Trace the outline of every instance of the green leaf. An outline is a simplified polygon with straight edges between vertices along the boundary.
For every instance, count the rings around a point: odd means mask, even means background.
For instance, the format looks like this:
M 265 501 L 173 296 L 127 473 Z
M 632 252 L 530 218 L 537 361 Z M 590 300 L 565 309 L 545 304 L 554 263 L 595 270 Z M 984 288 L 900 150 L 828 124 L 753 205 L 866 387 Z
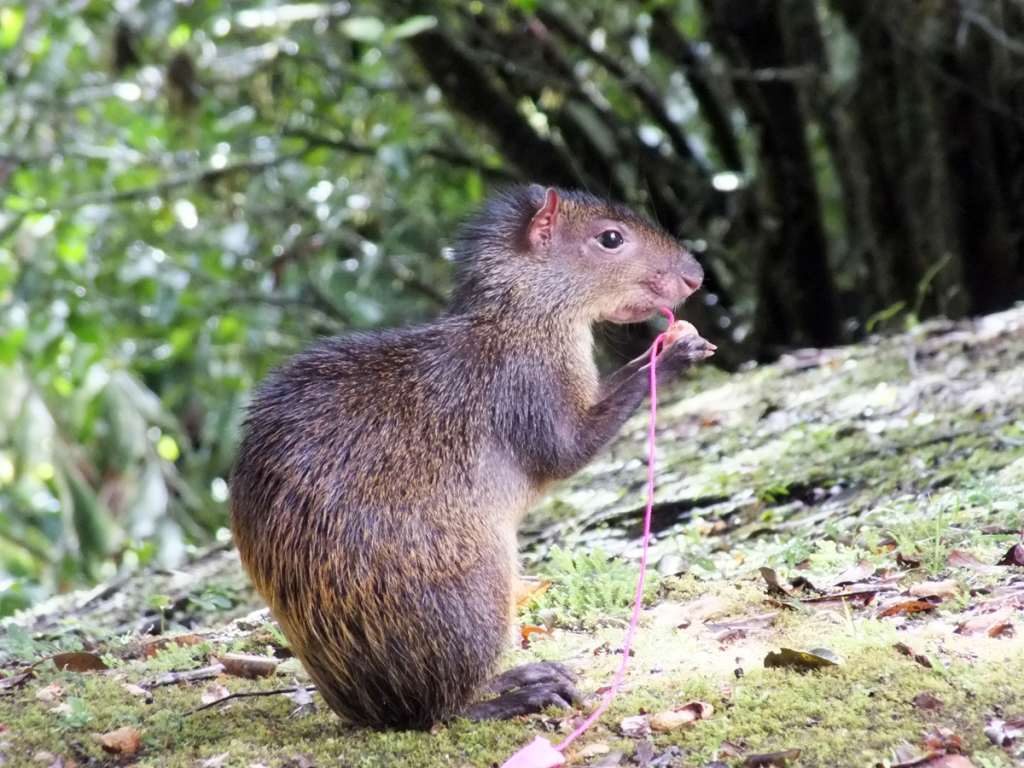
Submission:
M 375 17 L 352 17 L 341 22 L 340 27 L 343 33 L 351 39 L 367 42 L 375 42 L 381 39 L 385 31 L 385 26 L 381 20 Z
M 419 15 L 411 17 L 391 28 L 389 35 L 390 40 L 400 40 L 410 38 L 425 31 L 433 28 L 437 25 L 437 21 L 436 17 L 428 15 Z
M 4 8 L 0 10 L 0 48 L 5 50 L 10 48 L 16 43 L 19 38 L 24 25 L 24 11 L 20 8 Z
M 173 49 L 178 49 L 185 45 L 191 39 L 192 33 L 191 28 L 185 24 L 181 24 L 172 31 L 168 37 L 168 45 Z

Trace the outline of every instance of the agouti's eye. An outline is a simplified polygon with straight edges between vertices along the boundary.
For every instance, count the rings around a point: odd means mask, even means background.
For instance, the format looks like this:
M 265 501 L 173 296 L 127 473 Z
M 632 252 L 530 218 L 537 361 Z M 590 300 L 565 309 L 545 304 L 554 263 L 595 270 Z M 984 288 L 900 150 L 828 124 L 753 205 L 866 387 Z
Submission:
M 613 229 L 607 230 L 598 235 L 596 239 L 603 248 L 610 250 L 614 250 L 620 247 L 624 241 L 622 234 L 618 231 Z

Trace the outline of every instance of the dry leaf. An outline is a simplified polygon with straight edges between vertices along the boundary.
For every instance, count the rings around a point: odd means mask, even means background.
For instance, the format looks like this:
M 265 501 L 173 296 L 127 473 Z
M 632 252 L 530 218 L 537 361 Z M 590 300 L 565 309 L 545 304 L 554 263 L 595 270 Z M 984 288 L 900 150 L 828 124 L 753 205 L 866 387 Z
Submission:
M 632 738 L 639 738 L 649 735 L 651 731 L 647 715 L 637 715 L 624 718 L 620 723 L 620 730 L 624 736 Z
M 44 703 L 52 703 L 64 698 L 65 692 L 57 682 L 53 682 L 38 690 L 35 695 L 35 699 Z
M 225 698 L 231 695 L 229 689 L 221 683 L 217 681 L 213 681 L 204 688 L 201 694 L 201 704 L 210 704 Z
M 610 751 L 610 746 L 603 743 L 594 743 L 586 746 L 581 749 L 576 753 L 575 757 L 579 759 L 590 759 L 602 755 L 608 754 Z
M 912 703 L 920 709 L 933 710 L 941 709 L 944 705 L 944 702 L 929 692 L 925 691 L 918 694 L 912 699 Z
M 230 753 L 226 752 L 221 754 L 210 757 L 202 763 L 202 768 L 223 768 L 224 765 L 230 757 Z
M 765 657 L 764 664 L 765 668 L 780 668 L 789 667 L 801 669 L 814 669 L 843 664 L 842 658 L 826 649 L 814 649 L 805 652 L 782 647 L 779 652 L 771 652 Z
M 214 661 L 223 665 L 227 674 L 246 679 L 256 679 L 273 675 L 280 661 L 276 658 L 243 654 L 225 654 L 215 657 Z
M 792 595 L 800 591 L 781 578 L 774 569 L 766 567 L 760 567 L 760 572 L 770 589 L 788 595 Z
M 857 563 L 834 577 L 825 582 L 822 586 L 828 586 L 832 587 L 859 582 L 873 575 L 875 571 L 875 565 L 865 558 L 861 558 Z
M 174 637 L 165 637 L 146 644 L 144 648 L 144 656 L 151 658 L 155 658 L 160 650 L 171 644 L 181 647 L 187 647 L 197 645 L 205 641 L 201 636 L 194 634 L 187 634 Z
M 928 768 L 977 768 L 972 762 L 961 754 L 948 754 L 940 756 L 926 764 Z
M 927 668 L 933 668 L 931 660 L 924 654 L 915 652 L 911 647 L 903 643 L 896 643 L 894 646 L 899 652 L 912 658 L 918 663 Z
M 23 673 L 9 677 L 0 679 L 0 690 L 11 689 L 19 687 L 35 677 L 35 672 L 30 669 Z
M 652 731 L 661 732 L 669 732 L 698 721 L 710 718 L 714 711 L 713 707 L 709 704 L 695 701 L 671 711 L 660 712 L 650 716 L 649 724 Z
M 949 566 L 965 567 L 981 573 L 1005 573 L 1005 567 L 982 563 L 969 554 L 961 550 L 955 550 L 948 556 L 948 562 Z
M 909 596 L 922 598 L 931 597 L 935 597 L 945 599 L 956 597 L 961 591 L 958 583 L 955 580 L 950 579 L 936 582 L 921 582 L 910 586 L 908 590 Z
M 150 691 L 137 685 L 129 683 L 125 683 L 121 686 L 131 695 L 140 698 L 145 698 L 152 695 Z
M 929 602 L 918 600 L 903 600 L 890 605 L 882 609 L 876 614 L 876 618 L 883 618 L 893 616 L 902 613 L 914 613 L 932 610 L 937 606 Z
M 1012 627 L 1009 620 L 1017 611 L 1011 606 L 1004 606 L 998 610 L 980 615 L 960 623 L 955 632 L 962 635 L 985 634 L 994 637 L 1004 632 L 1007 628 Z
M 796 759 L 800 755 L 802 750 L 798 749 L 747 756 L 742 764 L 748 768 L 766 768 L 774 766 L 785 766 L 791 761 Z
M 1024 544 L 1018 543 L 1011 547 L 999 562 L 999 565 L 1008 566 L 1024 567 Z
M 733 743 L 726 740 L 722 740 L 719 745 L 719 751 L 722 756 L 735 757 L 739 757 L 745 755 L 745 749 L 739 745 Z
M 517 609 L 522 610 L 537 600 L 537 598 L 546 593 L 552 584 L 551 580 L 543 580 L 539 582 L 519 580 L 516 586 L 516 595 Z
M 1008 748 L 1013 746 L 1014 740 L 1024 735 L 1024 718 L 1015 722 L 1011 721 L 1009 722 L 996 718 L 992 718 L 984 729 L 984 733 L 992 743 L 1003 748 Z
M 923 747 L 938 750 L 954 752 L 961 752 L 963 748 L 963 743 L 961 737 L 947 727 L 938 726 L 925 733 L 920 743 Z
M 111 754 L 127 756 L 134 755 L 141 745 L 141 734 L 133 728 L 125 726 L 101 735 L 100 739 L 103 750 Z
M 48 660 L 53 662 L 56 670 L 80 673 L 90 671 L 101 671 L 109 668 L 96 654 L 85 652 L 68 652 L 54 655 L 48 659 L 44 659 L 42 663 Z
M 553 638 L 553 634 L 543 627 L 532 625 L 521 625 L 522 647 L 525 649 L 530 647 L 531 639 L 533 635 L 538 635 Z

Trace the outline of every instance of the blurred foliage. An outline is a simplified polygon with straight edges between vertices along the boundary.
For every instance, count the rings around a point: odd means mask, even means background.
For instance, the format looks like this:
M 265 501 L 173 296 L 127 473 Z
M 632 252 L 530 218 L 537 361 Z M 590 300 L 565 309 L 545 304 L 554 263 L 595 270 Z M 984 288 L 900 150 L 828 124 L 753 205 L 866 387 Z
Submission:
M 207 540 L 225 524 L 228 475 L 245 395 L 270 367 L 320 334 L 414 321 L 438 313 L 449 272 L 437 240 L 483 192 L 483 171 L 499 160 L 445 112 L 435 88 L 406 86 L 393 73 L 400 39 L 434 22 L 422 15 L 388 27 L 374 17 L 345 15 L 340 5 L 285 5 L 260 11 L 247 2 L 165 3 L 53 2 L 20 3 L 0 9 L 0 61 L 8 83 L 0 93 L 0 457 L 0 575 L 0 616 L 49 592 L 157 560 L 168 567 L 180 563 L 188 546 Z
M 228 0 L 24 0 L 0 6 L 0 616 L 57 591 L 130 573 L 144 563 L 174 568 L 195 546 L 224 537 L 229 472 L 245 398 L 272 366 L 320 335 L 421 321 L 442 310 L 451 270 L 446 256 L 457 222 L 496 185 L 527 181 L 586 187 L 644 209 L 701 255 L 707 290 L 683 310 L 721 349 L 715 360 L 732 365 L 795 345 L 827 346 L 939 312 L 955 316 L 1005 307 L 1024 293 L 1024 136 L 1019 68 L 1024 9 L 1018 2 L 923 4 L 905 0 L 725 0 L 460 2 Z

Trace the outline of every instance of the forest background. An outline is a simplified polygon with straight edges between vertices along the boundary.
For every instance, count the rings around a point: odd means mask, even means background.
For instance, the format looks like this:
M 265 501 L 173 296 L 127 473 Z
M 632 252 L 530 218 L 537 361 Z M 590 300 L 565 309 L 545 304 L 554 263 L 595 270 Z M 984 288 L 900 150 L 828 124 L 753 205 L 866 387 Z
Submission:
M 1024 2 L 1019 0 L 695 0 L 640 2 L 282 2 L 122 0 L 36 0 L 0 6 L 0 617 L 43 597 L 155 563 L 173 568 L 195 548 L 225 536 L 227 483 L 245 398 L 272 366 L 321 335 L 417 322 L 443 312 L 456 224 L 490 192 L 519 181 L 579 187 L 635 205 L 689 244 L 707 270 L 706 288 L 683 313 L 720 347 L 718 362 L 729 369 L 800 346 L 831 346 L 906 327 L 938 313 L 954 318 L 1000 310 L 1024 297 Z M 630 357 L 648 344 L 648 328 L 603 329 L 604 355 Z

